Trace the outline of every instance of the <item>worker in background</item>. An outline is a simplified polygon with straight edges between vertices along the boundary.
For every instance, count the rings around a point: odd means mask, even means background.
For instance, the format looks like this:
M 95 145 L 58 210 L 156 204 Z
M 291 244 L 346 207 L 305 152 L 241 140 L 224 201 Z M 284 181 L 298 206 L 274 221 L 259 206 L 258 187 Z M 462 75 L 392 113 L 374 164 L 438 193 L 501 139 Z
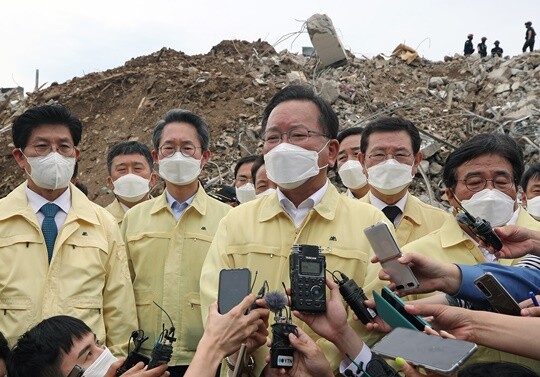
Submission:
M 482 37 L 481 40 L 481 44 L 480 42 L 477 46 L 478 52 L 481 58 L 483 58 L 487 56 L 487 47 L 485 43 L 485 42 L 487 39 L 486 37 Z
M 491 53 L 492 57 L 502 57 L 503 55 L 503 50 L 499 45 L 500 43 L 497 39 L 494 43 L 495 47 L 493 49 L 492 47 Z
M 526 51 L 528 47 L 532 53 L 533 49 L 534 49 L 535 37 L 536 34 L 534 28 L 532 28 L 532 22 L 528 20 L 525 24 L 526 30 L 526 34 L 525 38 L 526 40 L 523 46 L 522 51 L 522 52 L 526 52 Z
M 473 54 L 475 50 L 473 46 L 472 39 L 473 41 L 473 34 L 468 34 L 467 39 L 464 45 L 464 54 L 465 56 L 469 56 Z

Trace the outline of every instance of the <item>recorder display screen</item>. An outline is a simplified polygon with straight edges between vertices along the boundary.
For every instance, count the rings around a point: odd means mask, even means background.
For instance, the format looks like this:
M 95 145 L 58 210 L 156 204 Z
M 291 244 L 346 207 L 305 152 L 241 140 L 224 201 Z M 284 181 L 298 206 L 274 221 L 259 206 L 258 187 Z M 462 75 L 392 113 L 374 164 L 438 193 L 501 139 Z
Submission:
M 321 264 L 317 262 L 304 261 L 300 261 L 300 273 L 304 275 L 320 275 L 321 271 Z

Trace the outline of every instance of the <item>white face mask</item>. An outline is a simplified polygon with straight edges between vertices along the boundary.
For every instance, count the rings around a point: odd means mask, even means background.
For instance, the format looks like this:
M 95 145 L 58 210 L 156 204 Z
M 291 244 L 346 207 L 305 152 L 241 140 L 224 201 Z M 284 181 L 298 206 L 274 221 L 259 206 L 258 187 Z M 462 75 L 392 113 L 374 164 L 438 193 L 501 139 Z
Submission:
M 83 377 L 101 377 L 105 376 L 109 368 L 113 363 L 117 361 L 117 358 L 112 354 L 108 348 L 105 348 L 101 354 L 83 373 Z
M 198 177 L 201 171 L 201 160 L 198 160 L 192 157 L 185 157 L 181 152 L 177 152 L 173 155 L 159 160 L 159 175 L 165 180 L 177 185 L 186 185 L 195 181 Z
M 259 197 L 270 195 L 276 192 L 276 189 L 272 188 L 268 188 L 268 189 L 258 194 L 256 194 L 256 198 L 261 198 Z
M 236 187 L 235 189 L 238 202 L 242 204 L 243 203 L 256 199 L 255 189 L 254 185 L 250 182 L 249 182 L 239 187 Z
M 31 172 L 29 174 L 32 180 L 39 188 L 54 190 L 67 187 L 73 174 L 76 161 L 76 157 L 65 157 L 56 152 L 50 152 L 47 156 L 27 157 L 25 156 L 31 168 Z
M 114 188 L 113 192 L 120 198 L 128 202 L 133 203 L 137 202 L 144 198 L 148 193 L 150 189 L 149 184 L 150 180 L 135 174 L 130 173 L 120 177 L 113 182 Z
M 319 152 L 308 150 L 292 144 L 286 143 L 282 143 L 275 147 L 264 156 L 265 165 L 268 178 L 279 186 L 286 190 L 294 189 L 300 186 L 310 178 L 317 175 L 321 169 L 326 168 L 326 166 L 319 168 L 318 163 L 318 154 L 326 147 L 328 141 Z
M 339 168 L 338 173 L 343 183 L 347 188 L 352 189 L 358 189 L 365 186 L 367 183 L 367 178 L 364 173 L 362 166 L 358 160 L 348 160 Z
M 370 186 L 375 188 L 378 191 L 386 195 L 392 195 L 399 192 L 409 185 L 413 178 L 411 165 L 400 163 L 394 159 L 389 159 L 382 162 L 367 169 L 368 175 L 368 182 Z
M 537 220 L 540 220 L 540 196 L 536 196 L 536 197 L 527 200 L 527 212 L 533 217 Z
M 461 201 L 461 205 L 470 213 L 474 216 L 488 221 L 491 226 L 500 226 L 505 224 L 513 217 L 515 200 L 504 193 L 496 189 L 485 189 L 474 194 L 470 199 Z

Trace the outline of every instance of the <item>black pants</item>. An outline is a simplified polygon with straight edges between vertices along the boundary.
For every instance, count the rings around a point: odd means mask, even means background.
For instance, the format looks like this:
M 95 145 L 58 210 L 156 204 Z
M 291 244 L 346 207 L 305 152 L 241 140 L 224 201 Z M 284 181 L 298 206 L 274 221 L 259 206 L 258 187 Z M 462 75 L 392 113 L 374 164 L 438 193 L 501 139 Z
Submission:
M 522 52 L 526 52 L 527 48 L 529 47 L 531 52 L 532 52 L 534 48 L 535 40 L 534 39 L 526 41 L 524 45 L 523 44 Z
M 182 377 L 186 373 L 188 366 L 189 365 L 183 365 L 179 366 L 172 366 L 168 368 L 171 377 Z M 220 368 L 219 366 L 215 376 L 218 377 L 220 376 Z

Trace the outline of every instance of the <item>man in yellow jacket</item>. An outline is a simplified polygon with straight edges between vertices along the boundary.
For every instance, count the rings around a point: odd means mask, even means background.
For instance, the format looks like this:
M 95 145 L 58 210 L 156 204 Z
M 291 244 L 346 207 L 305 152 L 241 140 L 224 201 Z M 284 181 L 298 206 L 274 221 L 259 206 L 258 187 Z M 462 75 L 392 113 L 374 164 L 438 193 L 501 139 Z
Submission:
M 263 112 L 263 151 L 268 178 L 278 185 L 277 192 L 233 208 L 222 220 L 203 266 L 200 283 L 203 318 L 206 318 L 208 305 L 217 299 L 219 270 L 226 268 L 249 268 L 253 276 L 257 273 L 255 285 L 257 290 L 267 280 L 270 290 L 282 290 L 282 282 L 289 287 L 289 258 L 292 244 L 307 244 L 320 246 L 326 258 L 327 269 L 331 271 L 340 270 L 362 287 L 372 252 L 369 243 L 361 230 L 380 221 L 387 221 L 383 214 L 374 207 L 339 194 L 337 190 L 326 177 L 326 169 L 336 163 L 339 145 L 336 139 L 339 123 L 338 118 L 330 106 L 309 88 L 302 86 L 288 86 L 274 96 Z M 253 354 L 255 361 L 253 368 L 255 375 L 260 375 L 266 365 L 264 358 L 269 348 L 254 341 L 248 343 L 248 354 Z M 322 345 L 335 370 L 341 358 L 336 348 L 304 327 Z M 229 358 L 229 368 L 236 363 L 236 354 Z
M 442 210 L 422 202 L 407 191 L 417 171 L 423 157 L 420 151 L 421 139 L 418 129 L 408 120 L 396 117 L 382 117 L 368 124 L 363 130 L 360 145 L 359 161 L 364 167 L 370 189 L 369 193 L 360 200 L 371 204 L 383 211 L 394 225 L 398 244 L 402 246 L 440 228 L 444 222 L 450 215 Z
M 126 211 L 137 204 L 149 199 L 149 191 L 156 185 L 157 175 L 153 170 L 153 159 L 149 148 L 143 143 L 136 141 L 126 141 L 115 144 L 111 147 L 107 155 L 107 167 L 109 175 L 107 179 L 108 187 L 115 193 L 115 199 L 106 208 L 116 219 L 120 227 Z
M 169 315 L 176 330 L 170 367 L 171 376 L 183 376 L 193 357 L 204 330 L 202 320 L 199 293 L 199 278 L 202 265 L 221 218 L 232 208 L 208 196 L 198 180 L 200 172 L 210 158 L 209 143 L 210 138 L 208 126 L 202 118 L 187 110 L 173 109 L 166 114 L 163 120 L 158 121 L 153 132 L 153 157 L 159 166 L 159 174 L 165 181 L 166 189 L 162 195 L 144 202 L 130 209 L 125 215 L 121 229 L 126 245 L 131 270 L 140 327 L 150 339 L 143 344 L 142 352 L 148 355 L 164 326 L 168 329 L 171 325 L 165 312 Z
M 127 340 L 137 324 L 134 298 L 123 241 L 115 221 L 107 211 L 92 202 L 70 182 L 76 160 L 80 153 L 77 147 L 81 138 L 82 123 L 61 105 L 46 105 L 29 109 L 16 119 L 12 127 L 14 149 L 12 153 L 18 165 L 26 171 L 27 180 L 0 201 L 0 310 L 0 331 L 4 333 L 11 344 L 30 327 L 45 318 L 60 314 L 75 316 L 92 326 L 98 338 L 103 340 L 115 355 L 123 355 L 127 350 Z
M 540 232 L 540 223 L 530 216 L 516 201 L 519 182 L 524 171 L 523 158 L 520 148 L 511 137 L 501 134 L 480 134 L 472 138 L 450 154 L 445 163 L 443 174 L 443 180 L 446 187 L 446 195 L 456 214 L 461 208 L 465 208 L 472 215 L 489 221 L 491 226 L 518 225 Z M 425 255 L 440 261 L 472 265 L 488 262 L 495 262 L 505 265 L 516 265 L 520 259 L 498 259 L 487 250 L 479 246 L 478 238 L 470 228 L 457 221 L 455 217 L 450 217 L 439 230 L 408 244 L 403 248 L 403 252 L 413 252 Z M 486 361 L 510 361 L 526 365 L 540 372 L 540 364 L 536 361 L 486 348 L 483 348 L 471 358 L 471 362 Z M 424 297 L 416 295 L 409 298 Z

